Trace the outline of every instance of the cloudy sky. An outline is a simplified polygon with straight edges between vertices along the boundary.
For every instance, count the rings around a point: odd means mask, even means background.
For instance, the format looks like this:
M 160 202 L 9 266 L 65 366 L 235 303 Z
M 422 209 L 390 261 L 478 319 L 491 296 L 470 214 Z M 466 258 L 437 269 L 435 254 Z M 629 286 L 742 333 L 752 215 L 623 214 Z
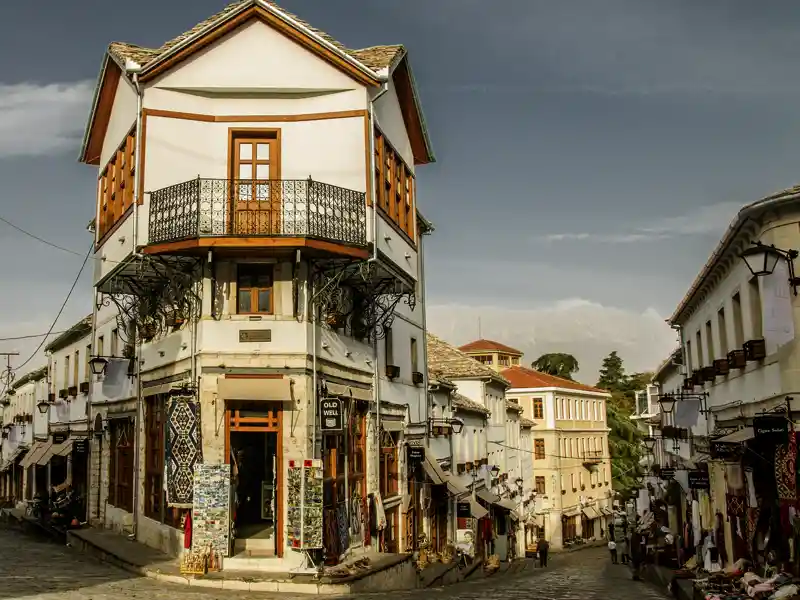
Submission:
M 739 206 L 799 181 L 795 164 L 800 153 L 800 78 L 800 3 L 773 0 L 767 12 L 748 0 L 558 0 L 404 0 L 284 0 L 282 4 L 351 47 L 400 42 L 408 45 L 439 163 L 419 170 L 419 204 L 438 229 L 427 245 L 431 329 L 460 344 L 481 335 L 521 347 L 529 360 L 546 351 L 574 352 L 583 366 L 578 377 L 593 384 L 600 357 L 617 348 L 631 371 L 652 368 L 674 347 L 675 335 L 663 322 L 680 299 Z M 99 0 L 14 2 L 3 8 L 6 26 L 0 44 L 0 216 L 75 254 L 60 251 L 24 236 L 0 221 L 0 338 L 46 332 L 71 285 L 91 240 L 84 227 L 93 215 L 96 173 L 75 161 L 92 90 L 106 44 L 117 39 L 155 47 L 221 8 L 224 0 L 142 0 L 109 6 Z M 88 272 L 69 301 L 56 331 L 91 311 Z M 0 340 L 0 351 L 19 349 L 25 359 L 38 343 Z

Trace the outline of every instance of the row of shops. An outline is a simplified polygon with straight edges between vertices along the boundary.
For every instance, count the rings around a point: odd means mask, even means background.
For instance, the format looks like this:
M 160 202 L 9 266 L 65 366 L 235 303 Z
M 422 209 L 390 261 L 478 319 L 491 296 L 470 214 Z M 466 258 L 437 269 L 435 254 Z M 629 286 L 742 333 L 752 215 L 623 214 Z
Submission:
M 772 411 L 758 414 L 744 427 L 719 428 L 709 438 L 695 437 L 683 443 L 690 451 L 673 453 L 672 466 L 655 466 L 636 500 L 637 515 L 648 535 L 648 562 L 671 571 L 675 594 L 697 598 L 782 598 L 797 595 L 796 579 L 800 574 L 800 474 L 797 458 L 799 439 L 788 407 L 780 406 Z M 675 449 L 679 451 L 681 443 L 675 441 Z

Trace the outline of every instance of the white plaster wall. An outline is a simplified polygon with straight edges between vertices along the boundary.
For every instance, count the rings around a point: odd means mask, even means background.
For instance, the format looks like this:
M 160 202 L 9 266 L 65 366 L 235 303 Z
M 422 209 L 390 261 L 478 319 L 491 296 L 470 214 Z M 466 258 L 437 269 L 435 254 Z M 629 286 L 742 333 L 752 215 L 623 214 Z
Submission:
M 137 116 L 137 94 L 132 84 L 125 76 L 121 76 L 118 83 L 108 125 L 103 143 L 98 174 L 102 172 L 114 153 L 124 141 L 131 129 L 135 125 Z
M 131 213 L 118 228 L 104 240 L 103 244 L 93 254 L 93 283 L 96 284 L 104 277 L 114 270 L 125 259 L 133 252 L 133 224 L 134 220 Z M 140 221 L 140 232 L 147 227 L 146 222 Z
M 376 124 L 412 171 L 414 171 L 414 159 L 411 145 L 400 107 L 394 84 L 390 79 L 387 85 L 387 90 L 374 104 L 374 112 Z M 379 92 L 375 90 L 371 95 L 375 95 Z
M 82 382 L 90 381 L 91 375 L 87 368 L 86 359 L 87 346 L 91 345 L 91 335 L 87 334 L 71 344 L 51 353 L 49 357 L 50 375 L 50 392 L 56 394 L 56 404 L 50 408 L 49 421 L 51 425 L 62 424 L 86 423 L 88 395 L 83 393 L 79 389 L 76 397 L 70 396 L 65 400 L 58 397 L 60 390 L 75 386 L 79 387 Z M 79 365 L 77 382 L 74 376 L 74 364 L 76 352 L 79 352 Z M 69 373 L 65 372 L 65 359 L 68 355 L 70 360 Z
M 236 90 L 240 93 L 271 90 L 298 93 L 304 91 L 338 91 L 335 95 L 304 99 L 305 112 L 322 112 L 334 110 L 366 109 L 367 100 L 365 87 L 340 70 L 299 45 L 271 27 L 259 21 L 251 21 L 195 55 L 179 67 L 148 84 L 148 91 L 153 88 L 166 89 L 218 91 Z M 263 104 L 251 99 L 254 110 L 268 115 L 282 106 L 288 112 L 294 112 L 297 105 L 296 98 L 270 101 L 270 112 L 263 111 Z M 151 103 L 162 99 L 165 94 L 155 95 L 148 99 L 146 94 L 146 106 L 151 107 Z M 196 97 L 194 106 L 202 106 L 201 97 Z
M 406 238 L 397 232 L 385 217 L 379 211 L 378 228 L 378 248 L 395 264 L 409 275 L 413 280 L 418 280 L 418 269 L 417 252 L 416 248 L 409 244 Z

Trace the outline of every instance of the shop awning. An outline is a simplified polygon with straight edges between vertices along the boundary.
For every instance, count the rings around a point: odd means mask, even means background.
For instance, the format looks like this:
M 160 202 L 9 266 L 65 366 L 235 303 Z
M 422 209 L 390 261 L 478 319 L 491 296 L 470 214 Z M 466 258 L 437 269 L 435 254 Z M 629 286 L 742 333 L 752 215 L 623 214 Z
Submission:
M 496 495 L 485 489 L 481 489 L 476 491 L 476 496 L 482 500 L 490 504 L 496 504 L 500 498 Z
M 510 516 L 513 520 L 518 521 L 520 520 L 520 516 L 519 515 L 515 510 L 511 510 L 509 514 L 510 514 Z
M 474 499 L 470 497 L 469 501 L 471 513 L 474 518 L 478 519 L 486 517 L 489 513 L 487 509 L 482 506 Z
M 217 382 L 217 389 L 219 397 L 224 400 L 257 401 L 292 401 L 291 383 L 289 378 L 272 379 L 250 378 L 230 378 L 218 377 Z
M 430 454 L 427 450 L 425 454 L 425 459 L 422 466 L 428 476 L 433 484 L 437 485 L 446 483 L 446 475 L 436 459 L 430 455 Z
M 72 451 L 73 445 L 75 438 L 70 436 L 66 441 L 58 445 L 53 447 L 53 456 L 67 457 Z
M 731 434 L 712 440 L 716 442 L 737 443 L 741 443 L 754 438 L 755 436 L 754 429 L 751 427 L 745 427 Z
M 573 517 L 578 515 L 582 511 L 578 508 L 575 508 L 563 511 L 562 515 L 565 517 Z
M 452 495 L 457 497 L 462 495 L 468 493 L 467 489 L 461 486 L 461 484 L 456 480 L 456 476 L 451 473 L 445 472 L 446 483 L 448 490 Z
M 0 469 L 0 472 L 3 472 L 7 470 L 22 456 L 28 451 L 28 446 L 18 446 L 15 450 L 10 453 L 8 459 L 5 461 Z
M 610 509 L 606 507 L 602 507 L 600 510 L 603 515 L 609 516 L 613 515 L 613 513 Z
M 373 398 L 372 390 L 362 388 L 327 382 L 326 385 L 329 395 L 355 399 L 365 401 L 371 401 Z
M 594 507 L 584 507 L 582 511 L 585 517 L 590 520 L 596 519 L 600 517 L 600 516 Z
M 24 458 L 20 463 L 21 467 L 26 469 L 31 466 L 35 465 L 37 459 L 45 449 L 49 446 L 50 442 L 35 442 L 34 444 Z
M 507 499 L 500 499 L 493 504 L 500 507 L 506 510 L 513 511 L 517 508 L 517 504 L 513 500 Z

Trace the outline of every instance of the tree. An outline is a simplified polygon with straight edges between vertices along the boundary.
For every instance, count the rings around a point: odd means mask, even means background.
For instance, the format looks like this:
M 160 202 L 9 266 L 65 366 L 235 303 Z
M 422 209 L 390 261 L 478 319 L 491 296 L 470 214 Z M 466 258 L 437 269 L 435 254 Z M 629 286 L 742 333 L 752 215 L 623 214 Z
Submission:
M 623 361 L 616 351 L 612 351 L 603 361 L 597 387 L 610 391 L 611 397 L 607 403 L 607 423 L 610 430 L 609 437 L 609 448 L 614 489 L 624 494 L 636 487 L 635 476 L 641 473 L 640 460 L 642 456 L 641 434 L 635 424 L 631 421 L 630 416 L 635 405 L 635 392 L 642 389 L 652 380 L 652 373 L 639 373 L 629 376 L 625 374 Z
M 579 365 L 577 360 L 573 355 L 564 353 L 548 353 L 542 355 L 531 364 L 532 368 L 540 372 L 570 380 L 573 379 L 572 375 L 579 371 Z
M 600 378 L 598 382 L 597 387 L 613 392 L 618 391 L 624 391 L 627 381 L 624 369 L 622 358 L 618 356 L 617 351 L 613 351 L 603 360 L 600 372 Z

